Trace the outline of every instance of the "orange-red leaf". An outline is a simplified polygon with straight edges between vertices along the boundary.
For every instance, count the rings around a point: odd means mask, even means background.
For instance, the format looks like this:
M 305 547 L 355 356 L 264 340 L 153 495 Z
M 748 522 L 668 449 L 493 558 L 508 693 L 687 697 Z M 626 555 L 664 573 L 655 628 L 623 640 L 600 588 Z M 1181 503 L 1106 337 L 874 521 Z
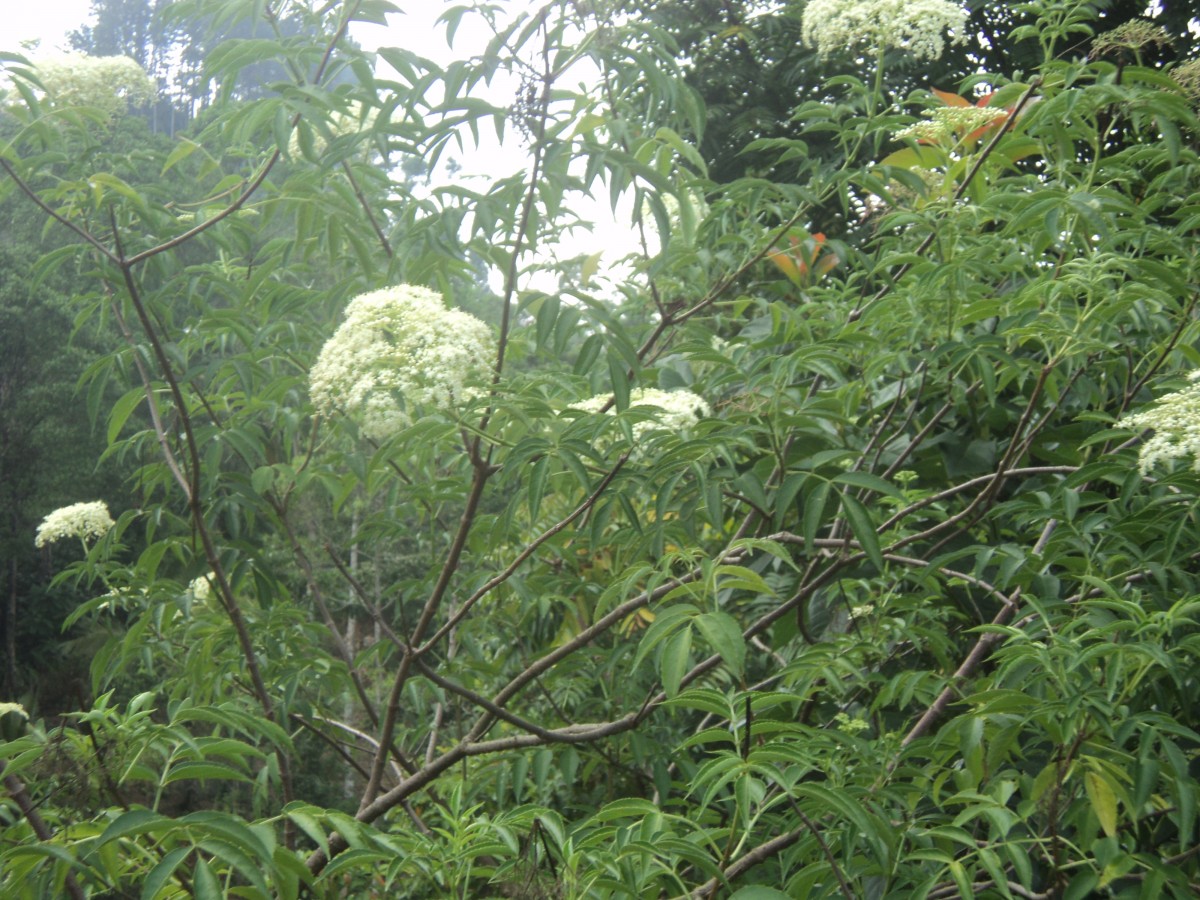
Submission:
M 968 100 L 959 95 L 937 89 L 938 88 L 931 88 L 931 92 L 940 99 L 948 106 L 962 107 L 966 107 L 971 105 Z

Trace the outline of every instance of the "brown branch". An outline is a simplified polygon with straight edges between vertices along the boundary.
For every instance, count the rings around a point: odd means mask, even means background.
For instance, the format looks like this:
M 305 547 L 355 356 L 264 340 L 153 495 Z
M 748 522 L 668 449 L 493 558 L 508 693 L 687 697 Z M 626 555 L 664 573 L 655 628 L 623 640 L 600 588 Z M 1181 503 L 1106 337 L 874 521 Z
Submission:
M 201 465 L 197 441 L 182 389 L 155 326 L 150 317 L 132 273 L 132 263 L 124 257 L 114 217 L 113 223 L 118 263 L 127 292 L 162 375 L 166 381 L 182 426 L 191 472 L 186 495 L 191 519 L 201 540 L 205 556 L 217 582 L 223 605 L 234 627 L 251 679 L 256 697 L 268 718 L 274 718 L 273 704 L 261 674 L 249 632 L 237 600 L 230 586 L 204 516 L 200 493 L 200 479 Z
M 493 448 L 489 447 L 486 459 L 480 454 L 482 436 L 467 444 L 474 471 L 472 484 L 458 528 L 436 583 L 423 608 L 393 682 L 380 735 L 380 748 L 373 763 L 370 780 L 363 795 L 360 810 L 369 806 L 378 794 L 383 763 L 395 729 L 401 693 L 409 675 L 415 657 L 411 648 L 420 645 L 445 595 L 462 554 L 487 481 L 495 470 L 490 461 Z M 532 142 L 533 163 L 505 279 L 504 296 L 493 381 L 493 393 L 503 372 L 511 324 L 513 303 L 519 270 L 518 261 L 530 227 L 545 154 L 545 137 L 551 99 L 551 91 L 555 76 L 551 68 L 551 47 L 548 30 L 543 48 L 544 67 L 536 132 Z M 489 404 L 476 431 L 481 436 L 485 434 L 494 409 Z M 544 28 L 547 9 L 540 11 Z
M 1198 297 L 1193 295 L 1182 317 L 1179 325 L 1172 334 L 1163 350 L 1141 378 L 1126 391 L 1118 410 L 1118 415 L 1122 414 L 1127 410 L 1133 399 L 1165 363 L 1170 354 L 1181 338 L 1187 326 L 1191 321 L 1192 314 L 1196 307 Z
M 323 621 L 333 640 L 335 649 L 347 667 L 347 671 L 364 710 L 372 725 L 377 726 L 379 721 L 377 713 L 370 699 L 354 661 L 354 655 L 337 626 L 329 609 L 316 578 L 310 561 L 292 528 L 286 509 L 282 503 L 271 502 L 283 528 L 295 559 L 300 567 L 310 594 L 320 613 Z
M 951 677 L 950 681 L 902 740 L 901 747 L 905 748 L 924 735 L 945 712 L 958 692 L 959 686 L 974 673 L 979 666 L 990 654 L 993 647 L 1001 641 L 1003 633 L 990 631 L 981 635 L 966 657 Z M 1008 622 L 1016 612 L 1021 592 L 1019 586 L 992 619 L 992 625 L 999 626 Z M 1040 555 L 1057 527 L 1058 520 L 1051 518 L 1046 523 L 1032 551 L 1034 555 Z M 898 763 L 898 759 L 892 763 L 892 769 Z
M 509 262 L 505 277 L 501 318 L 493 385 L 498 384 L 503 370 L 511 325 L 513 299 L 517 285 L 519 258 L 529 230 L 545 155 L 545 140 L 552 91 L 555 75 L 551 68 L 550 32 L 546 29 L 544 38 L 542 84 L 539 99 L 535 133 L 531 144 L 532 154 L 532 166 Z M 490 407 L 483 417 L 479 430 L 485 432 L 491 413 Z M 538 14 L 544 30 L 549 8 L 543 8 Z
M 503 571 L 494 576 L 467 598 L 453 616 L 422 645 L 415 650 L 417 656 L 424 655 L 463 619 L 472 607 L 481 599 L 504 582 L 544 543 L 562 531 L 588 510 L 593 507 L 628 459 L 628 454 L 624 454 L 595 488 L 573 511 L 533 539 L 513 560 Z
M 123 262 L 129 266 L 136 265 L 154 256 L 175 248 L 189 241 L 239 210 L 259 188 L 282 156 L 282 150 L 278 145 L 236 199 L 227 207 L 180 235 L 138 253 Z M 351 20 L 361 4 L 358 0 L 342 19 L 338 28 L 327 43 L 322 58 L 312 79 L 313 84 L 319 83 L 324 76 L 332 57 L 333 50 L 345 35 Z M 297 112 L 291 120 L 291 128 L 295 128 L 302 115 Z M 268 8 L 266 12 L 269 18 L 274 18 L 274 12 Z
M 30 199 L 46 214 L 69 229 L 109 260 L 115 262 L 117 258 L 115 254 L 89 232 L 58 213 L 44 202 L 18 174 L 8 160 L 0 156 L 0 165 L 13 180 L 21 191 Z
M 340 742 L 327 735 L 302 716 L 292 713 L 290 718 L 308 730 L 335 750 L 364 780 L 368 778 L 369 773 L 353 759 Z M 313 720 L 336 728 L 373 747 L 378 747 L 377 743 L 372 736 L 345 723 L 334 719 L 313 715 Z M 428 836 L 432 833 L 422 818 L 406 800 L 401 805 L 410 819 L 422 834 Z M 393 760 L 392 765 L 393 776 L 398 782 L 403 779 L 405 772 L 397 762 Z
M 902 520 L 920 509 L 969 490 L 999 477 L 1017 477 L 1042 474 L 1059 474 L 1070 475 L 1078 471 L 1078 466 L 1059 465 L 1055 466 L 1026 467 L 1011 469 L 1004 473 L 994 472 L 976 477 L 918 500 L 901 510 L 895 513 L 879 526 L 877 531 L 882 534 Z
M 902 467 L 909 457 L 924 441 L 930 432 L 954 407 L 954 401 L 950 400 L 943 405 L 917 433 L 909 443 L 882 475 L 883 479 L 889 478 Z M 964 399 L 977 389 L 978 384 L 972 384 L 964 394 Z M 887 446 L 884 444 L 881 451 Z
M 30 797 L 23 782 L 15 775 L 3 775 L 2 780 L 5 787 L 30 825 L 36 836 L 43 842 L 50 842 L 53 838 L 53 834 Z M 84 900 L 85 894 L 69 870 L 65 875 L 65 887 L 73 900 Z M 7 766 L 4 761 L 0 760 L 0 776 Z
M 191 485 L 178 463 L 168 440 L 167 432 L 163 423 L 151 381 L 134 338 L 119 308 L 115 301 L 109 304 L 123 337 L 130 348 L 136 369 L 143 384 L 152 424 L 164 459 L 171 473 L 189 501 L 191 494 Z
M 342 167 L 353 192 L 364 212 L 386 255 L 390 259 L 394 257 L 394 251 L 388 238 L 379 223 L 353 173 L 348 161 L 342 161 Z
M 808 829 L 807 824 L 776 837 L 753 848 L 725 869 L 722 874 L 727 881 L 731 881 L 750 869 L 784 850 L 799 840 Z M 701 898 L 712 891 L 721 881 L 714 878 L 692 891 L 692 898 Z
M 776 229 L 768 242 L 734 271 L 712 288 L 703 298 L 690 308 L 674 316 L 664 324 L 670 325 L 682 323 L 697 315 L 713 303 L 752 267 L 766 257 L 786 234 L 793 227 L 802 219 L 809 208 L 801 206 L 792 216 Z
M 792 796 L 785 791 L 785 797 L 793 810 L 808 829 L 820 847 L 836 878 L 847 900 L 854 900 L 854 894 L 841 868 L 815 822 L 803 812 Z
M 490 466 L 477 464 L 468 497 L 456 532 L 436 582 L 423 608 L 419 619 L 409 639 L 391 688 L 380 733 L 379 748 L 372 765 L 371 774 L 360 808 L 365 808 L 377 796 L 388 749 L 391 744 L 399 712 L 400 696 L 409 675 L 414 657 L 411 647 L 420 643 L 444 597 L 462 554 L 488 479 L 493 470 Z

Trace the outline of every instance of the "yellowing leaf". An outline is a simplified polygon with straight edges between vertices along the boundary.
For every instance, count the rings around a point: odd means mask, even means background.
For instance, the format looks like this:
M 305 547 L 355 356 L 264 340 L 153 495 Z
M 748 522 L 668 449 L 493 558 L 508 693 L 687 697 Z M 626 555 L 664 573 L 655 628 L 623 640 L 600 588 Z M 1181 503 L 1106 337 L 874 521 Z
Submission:
M 1102 829 L 1108 837 L 1114 837 L 1117 832 L 1117 800 L 1116 795 L 1106 779 L 1101 775 L 1090 770 L 1084 776 L 1085 790 Z

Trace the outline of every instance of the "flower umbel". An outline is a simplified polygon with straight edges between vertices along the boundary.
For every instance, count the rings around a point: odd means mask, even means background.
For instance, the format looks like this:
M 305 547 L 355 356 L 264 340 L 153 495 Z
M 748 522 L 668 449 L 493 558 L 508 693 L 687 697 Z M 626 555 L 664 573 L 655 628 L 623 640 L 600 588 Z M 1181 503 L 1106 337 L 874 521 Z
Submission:
M 685 432 L 695 425 L 700 419 L 711 415 L 711 409 L 704 399 L 687 390 L 669 391 L 649 388 L 630 391 L 629 407 L 654 407 L 658 410 L 653 419 L 635 424 L 632 429 L 635 443 L 649 432 L 657 430 Z M 574 404 L 572 408 L 587 412 L 597 413 L 612 400 L 608 395 L 599 395 Z M 614 413 L 610 406 L 609 413 Z
M 948 145 L 952 147 L 966 135 L 988 126 L 1007 115 L 1006 110 L 972 106 L 944 106 L 923 111 L 923 115 L 927 117 L 927 121 L 917 122 L 895 133 L 897 139 L 914 138 L 923 143 Z
M 447 308 L 439 295 L 421 286 L 401 285 L 357 296 L 347 307 L 345 321 L 324 346 L 310 373 L 310 390 L 314 405 L 325 414 L 340 408 L 358 420 L 366 436 L 381 440 L 408 424 L 415 408 L 446 409 L 478 395 L 495 354 L 494 340 L 489 326 L 463 311 Z
M 213 577 L 211 573 L 209 575 L 196 577 L 189 584 L 189 589 L 196 601 L 201 603 L 207 601 L 212 595 L 212 587 L 211 580 Z
M 1185 96 L 1195 105 L 1200 105 L 1200 59 L 1196 59 L 1170 70 L 1171 76 L 1182 89 Z
M 47 515 L 39 526 L 35 540 L 35 546 L 39 548 L 64 538 L 76 537 L 83 540 L 102 537 L 115 524 L 104 501 L 77 503 L 54 511 Z
M 40 61 L 35 68 L 45 89 L 47 98 L 57 106 L 81 106 L 99 109 L 111 118 L 125 111 L 129 102 L 138 105 L 148 102 L 154 98 L 156 91 L 154 83 L 137 62 L 126 56 L 93 57 L 80 53 L 70 53 Z
M 1161 49 L 1170 47 L 1173 43 L 1171 35 L 1163 28 L 1146 19 L 1137 19 L 1126 22 L 1110 31 L 1100 34 L 1094 41 L 1088 58 L 1135 56 L 1148 48 Z
M 1136 429 L 1153 429 L 1154 433 L 1139 447 L 1139 468 L 1145 474 L 1158 463 L 1192 455 L 1194 469 L 1200 472 L 1200 369 L 1189 376 L 1192 384 L 1180 390 L 1161 397 L 1153 407 L 1127 417 L 1122 421 L 1125 426 Z
M 967 11 L 949 0 L 810 0 L 804 8 L 802 30 L 804 44 L 816 47 L 820 56 L 824 57 L 850 49 L 867 48 L 878 50 L 894 48 L 909 51 L 918 59 L 938 59 L 945 49 L 944 33 L 950 31 L 952 43 L 965 43 Z

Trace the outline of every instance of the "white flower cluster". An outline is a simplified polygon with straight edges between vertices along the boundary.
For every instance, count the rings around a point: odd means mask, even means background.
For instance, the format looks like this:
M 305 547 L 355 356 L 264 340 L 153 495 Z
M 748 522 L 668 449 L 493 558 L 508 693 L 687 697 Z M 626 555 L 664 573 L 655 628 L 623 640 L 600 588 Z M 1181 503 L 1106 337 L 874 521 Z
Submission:
M 653 419 L 635 424 L 632 429 L 635 442 L 651 431 L 662 430 L 685 432 L 697 423 L 700 419 L 711 415 L 711 409 L 704 399 L 687 390 L 669 391 L 649 388 L 630 391 L 629 407 L 654 407 L 659 411 Z M 599 413 L 612 399 L 606 395 L 599 395 L 575 404 L 571 408 L 591 413 Z M 614 412 L 610 406 L 609 415 Z
M 966 43 L 967 10 L 948 0 L 809 0 L 804 9 L 802 27 L 803 40 L 807 45 L 816 47 L 822 57 L 864 46 L 879 50 L 893 48 L 910 51 L 916 58 L 937 59 L 942 55 L 945 46 L 944 33 L 949 31 L 953 43 Z
M 139 105 L 151 101 L 156 95 L 155 85 L 148 75 L 133 59 L 123 56 L 93 57 L 80 53 L 70 53 L 37 62 L 36 70 L 49 100 L 59 107 L 81 106 L 99 109 L 112 118 L 124 112 L 129 104 Z
M 46 516 L 38 528 L 35 540 L 35 546 L 40 548 L 63 538 L 77 537 L 81 539 L 102 537 L 115 524 L 104 501 L 78 503 L 55 510 Z
M 310 373 L 310 391 L 315 406 L 325 414 L 340 409 L 357 418 L 366 436 L 381 440 L 408 424 L 415 407 L 446 408 L 477 395 L 495 356 L 495 344 L 490 328 L 482 321 L 460 310 L 448 309 L 439 295 L 421 286 L 401 285 L 357 296 L 347 307 L 345 321 L 325 345 Z
M 863 719 L 851 716 L 844 712 L 840 712 L 835 715 L 834 719 L 835 723 L 839 730 L 851 735 L 859 733 L 870 729 L 870 724 Z
M 195 601 L 203 603 L 207 601 L 212 595 L 212 585 L 210 579 L 215 577 L 210 573 L 205 576 L 200 576 L 192 580 L 189 585 L 189 589 L 192 594 Z
M 1194 59 L 1187 63 L 1170 70 L 1170 74 L 1177 84 L 1181 87 L 1186 98 L 1195 105 L 1200 105 L 1200 59 Z
M 956 143 L 960 138 L 1001 118 L 1006 114 L 1003 109 L 971 106 L 962 107 L 946 106 L 923 111 L 923 115 L 928 116 L 928 121 L 917 122 L 895 133 L 897 139 L 913 138 L 931 143 Z
M 0 702 L 0 718 L 10 713 L 17 713 L 26 719 L 29 719 L 29 714 L 21 704 L 12 702 Z
M 1125 426 L 1136 429 L 1154 429 L 1154 434 L 1142 443 L 1139 449 L 1139 467 L 1143 473 L 1148 473 L 1157 463 L 1192 455 L 1193 468 L 1200 472 L 1200 369 L 1189 376 L 1193 384 L 1180 390 L 1161 397 L 1153 407 L 1127 417 L 1122 421 Z

